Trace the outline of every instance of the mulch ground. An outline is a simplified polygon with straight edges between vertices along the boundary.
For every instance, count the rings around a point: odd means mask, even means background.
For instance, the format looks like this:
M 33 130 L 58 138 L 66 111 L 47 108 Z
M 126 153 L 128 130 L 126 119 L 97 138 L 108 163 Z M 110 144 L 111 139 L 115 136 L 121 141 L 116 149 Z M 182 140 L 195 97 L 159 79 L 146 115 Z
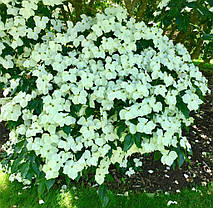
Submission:
M 142 171 L 140 171 L 130 177 L 124 175 L 117 171 L 116 168 L 111 168 L 110 172 L 112 176 L 113 180 L 107 182 L 108 187 L 113 190 L 119 190 L 120 192 L 124 192 L 128 190 L 139 191 L 144 190 L 148 192 L 154 192 L 158 191 L 169 192 L 175 192 L 184 188 L 191 188 L 197 185 L 207 185 L 213 178 L 213 108 L 213 85 L 210 84 L 211 94 L 206 97 L 206 102 L 202 105 L 199 113 L 195 113 L 192 115 L 195 120 L 194 125 L 190 127 L 190 132 L 184 132 L 192 147 L 193 154 L 190 159 L 191 163 L 184 163 L 181 168 L 177 168 L 173 169 L 161 164 L 161 161 L 153 161 L 153 154 L 141 159 L 143 165 Z M 0 146 L 5 143 L 8 139 L 8 131 L 5 127 L 3 123 L 0 123 Z M 81 180 L 86 186 L 95 184 L 91 184 L 89 180 L 81 179 Z
M 6 127 L 5 129 L 5 123 L 0 123 L 0 147 L 8 140 L 8 136 L 9 132 L 7 129 Z

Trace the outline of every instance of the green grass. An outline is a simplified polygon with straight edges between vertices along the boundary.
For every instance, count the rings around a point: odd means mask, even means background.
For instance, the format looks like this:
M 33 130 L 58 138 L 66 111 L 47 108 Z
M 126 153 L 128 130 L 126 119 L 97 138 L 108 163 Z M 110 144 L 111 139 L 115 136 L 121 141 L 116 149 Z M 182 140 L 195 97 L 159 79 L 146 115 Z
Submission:
M 43 197 L 44 203 L 45 204 L 39 205 L 37 196 L 37 192 L 36 187 L 31 189 L 27 189 L 23 190 L 23 186 L 17 182 L 12 183 L 8 181 L 8 176 L 0 172 L 0 208 L 11 208 L 15 207 L 20 208 L 91 208 L 96 208 L 101 207 L 96 193 L 96 189 L 94 188 L 87 189 L 80 186 L 75 189 L 71 188 L 68 190 L 62 193 L 59 188 L 55 188 L 48 193 Z M 141 193 L 139 194 L 135 193 L 131 193 L 127 196 L 119 196 L 115 193 L 110 193 L 109 195 L 110 199 L 109 208 L 120 208 L 118 207 L 127 208 L 163 208 L 167 207 L 168 201 L 177 201 L 178 205 L 171 205 L 168 207 L 185 208 L 213 208 L 213 183 L 206 187 L 200 187 L 196 188 L 197 191 L 188 190 L 184 190 L 180 193 L 168 195 L 162 194 L 151 194 Z

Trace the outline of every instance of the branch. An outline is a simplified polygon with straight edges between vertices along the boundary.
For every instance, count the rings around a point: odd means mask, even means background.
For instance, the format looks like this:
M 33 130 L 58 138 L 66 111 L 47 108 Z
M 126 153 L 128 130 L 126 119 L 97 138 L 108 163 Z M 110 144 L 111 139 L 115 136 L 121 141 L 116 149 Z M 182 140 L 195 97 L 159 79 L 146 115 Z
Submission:
M 74 22 L 74 21 L 71 10 L 70 11 L 69 3 L 67 1 L 65 4 L 67 8 L 69 16 L 71 21 Z
M 68 17 L 67 19 L 67 14 L 64 8 L 64 5 L 61 5 L 61 8 L 62 12 L 65 22 L 65 23 L 67 27 L 67 23 Z
M 137 2 L 139 1 L 137 0 L 133 0 L 132 2 L 131 11 L 130 15 L 132 16 Z
M 83 0 L 69 0 L 72 4 L 76 11 L 76 17 L 78 21 L 80 19 L 80 15 L 83 14 L 83 13 L 85 9 L 85 8 L 95 14 L 97 13 L 97 10 L 91 6 L 95 5 L 94 4 L 94 0 L 92 0 L 88 3 L 90 4 L 86 4 L 81 1 Z
M 82 0 L 68 0 L 71 2 L 75 9 L 76 13 L 76 19 L 77 21 L 80 20 L 80 16 L 82 12 L 81 13 L 82 9 Z
M 124 0 L 125 6 L 129 14 L 131 13 L 131 0 Z
M 139 0 L 131 0 L 133 1 L 129 0 L 124 0 L 125 4 L 125 5 L 130 16 L 132 16 L 135 8 L 135 6 L 138 1 Z
M 201 48 L 202 48 L 203 42 L 204 41 L 200 38 L 201 39 L 198 39 L 196 48 L 194 50 L 191 56 L 192 60 L 195 59 L 197 59 L 199 57 Z
M 88 4 L 91 8 L 92 6 L 93 5 L 95 0 L 90 0 L 89 4 Z
M 139 7 L 138 11 L 136 15 L 137 22 L 140 18 L 141 18 L 146 10 L 148 2 L 150 1 L 148 0 L 144 0 Z

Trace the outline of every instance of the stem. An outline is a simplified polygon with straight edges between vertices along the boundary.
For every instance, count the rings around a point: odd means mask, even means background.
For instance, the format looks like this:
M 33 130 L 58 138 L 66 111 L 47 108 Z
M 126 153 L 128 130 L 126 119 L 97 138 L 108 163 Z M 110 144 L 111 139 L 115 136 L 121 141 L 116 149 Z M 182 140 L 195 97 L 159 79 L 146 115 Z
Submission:
M 62 5 L 61 8 L 62 12 L 65 22 L 68 20 L 66 10 L 65 12 L 64 5 Z
M 186 34 L 182 29 L 178 34 L 174 41 L 176 43 L 180 43 L 178 42 L 182 43 L 183 41 L 184 39 L 185 41 Z
M 176 25 L 174 23 L 171 29 L 171 32 L 169 34 L 169 39 L 172 39 L 176 30 Z
M 70 11 L 69 3 L 67 1 L 66 4 L 67 2 L 66 6 L 68 11 L 69 17 L 72 22 L 74 22 L 74 21 L 71 10 Z

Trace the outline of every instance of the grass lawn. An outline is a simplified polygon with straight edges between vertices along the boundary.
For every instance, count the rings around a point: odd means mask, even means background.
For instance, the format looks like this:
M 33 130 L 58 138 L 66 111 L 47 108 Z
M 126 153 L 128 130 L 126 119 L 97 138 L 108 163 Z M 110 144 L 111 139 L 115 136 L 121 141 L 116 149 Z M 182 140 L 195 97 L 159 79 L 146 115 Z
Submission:
M 54 188 L 48 193 L 43 198 L 44 203 L 40 205 L 38 202 L 37 193 L 36 187 L 31 189 L 23 189 L 23 185 L 22 185 L 17 182 L 12 183 L 8 181 L 8 176 L 0 171 L 0 208 L 38 208 L 36 207 L 46 208 L 95 208 L 100 206 L 96 192 L 96 188 L 92 188 L 88 189 L 83 187 L 71 188 L 64 191 L 60 191 L 60 188 Z M 120 207 L 125 208 L 166 208 L 169 201 L 176 201 L 178 204 L 172 204 L 167 207 L 186 208 L 213 208 L 213 182 L 207 187 L 196 187 L 194 191 L 192 190 L 184 190 L 180 193 L 173 194 L 169 195 L 161 194 L 155 194 L 139 193 L 141 194 L 133 193 L 129 193 L 128 196 L 122 196 L 115 193 L 110 193 L 110 202 L 108 207 L 112 208 L 116 208 Z

